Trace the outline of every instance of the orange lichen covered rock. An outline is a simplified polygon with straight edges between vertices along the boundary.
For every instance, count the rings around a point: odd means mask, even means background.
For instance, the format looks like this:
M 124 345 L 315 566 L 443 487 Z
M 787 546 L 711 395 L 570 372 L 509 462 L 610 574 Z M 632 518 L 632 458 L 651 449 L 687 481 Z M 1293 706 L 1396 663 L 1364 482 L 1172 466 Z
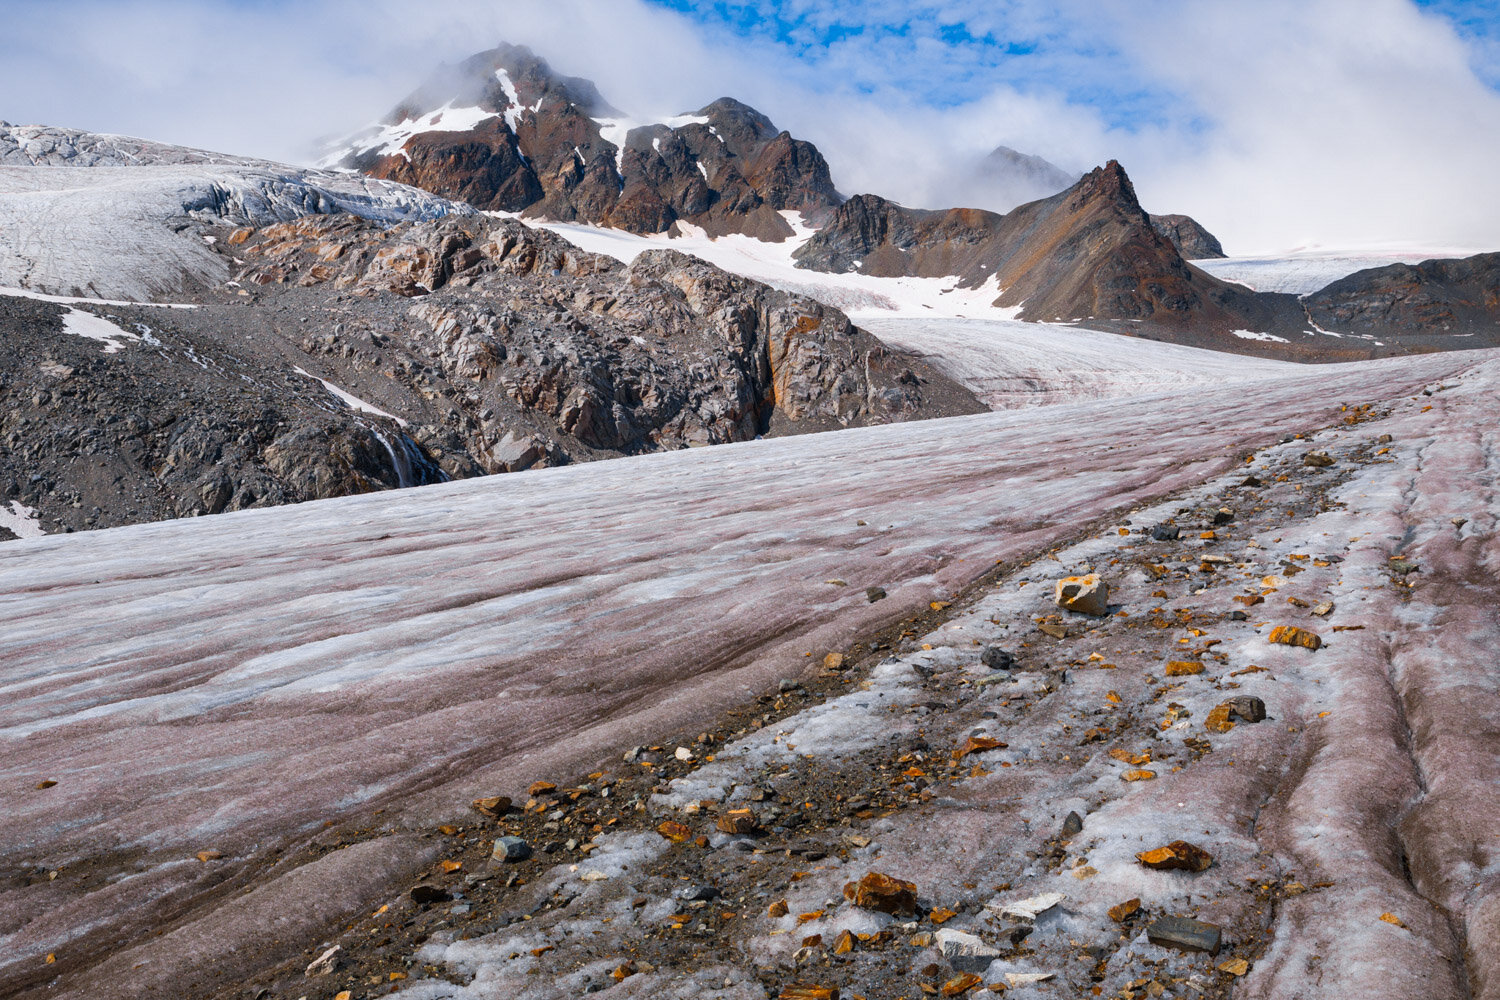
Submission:
M 1180 870 L 1192 872 L 1201 872 L 1207 870 L 1213 863 L 1212 856 L 1204 849 L 1183 841 L 1175 841 L 1168 845 L 1152 850 L 1140 853 L 1136 856 L 1142 865 L 1155 870 Z
M 1108 586 L 1097 573 L 1084 576 L 1068 577 L 1056 582 L 1054 600 L 1057 605 L 1066 610 L 1096 616 L 1102 616 L 1108 614 Z
M 1297 646 L 1313 650 L 1321 649 L 1322 639 L 1315 633 L 1295 626 L 1278 626 L 1272 630 L 1268 638 L 1271 643 Z

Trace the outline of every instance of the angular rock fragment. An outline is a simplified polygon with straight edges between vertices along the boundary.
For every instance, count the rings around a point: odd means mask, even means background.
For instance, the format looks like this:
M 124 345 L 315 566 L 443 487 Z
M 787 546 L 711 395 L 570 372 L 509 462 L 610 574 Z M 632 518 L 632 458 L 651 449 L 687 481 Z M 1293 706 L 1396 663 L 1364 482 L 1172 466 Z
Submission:
M 1141 910 L 1141 899 L 1133 898 L 1110 908 L 1107 914 L 1114 923 L 1122 923 Z
M 997 646 L 985 646 L 981 656 L 982 664 L 994 670 L 1012 670 L 1015 662 L 1013 654 Z
M 972 973 L 966 973 L 944 983 L 940 990 L 941 995 L 945 997 L 954 997 L 959 996 L 982 984 L 982 980 L 979 976 Z
M 1303 464 L 1308 467 L 1319 468 L 1324 468 L 1329 467 L 1335 464 L 1335 460 L 1325 451 L 1315 451 L 1303 454 Z
M 717 829 L 724 833 L 734 835 L 750 835 L 760 830 L 760 825 L 754 813 L 748 808 L 730 810 L 720 816 L 716 822 Z
M 779 995 L 779 1000 L 840 1000 L 840 990 L 835 987 L 826 987 L 814 985 L 794 984 L 783 989 Z
M 1162 847 L 1137 854 L 1138 861 L 1146 867 L 1155 870 L 1180 870 L 1192 872 L 1203 872 L 1213 865 L 1212 856 L 1205 850 L 1187 842 L 1178 840 Z
M 524 839 L 514 836 L 506 836 L 496 839 L 492 853 L 492 860 L 503 863 L 524 861 L 532 856 L 532 850 L 530 846 Z
M 1293 626 L 1276 626 L 1268 636 L 1268 642 L 1296 646 L 1314 650 L 1320 649 L 1322 645 L 1322 639 L 1316 633 Z
M 998 911 L 1002 918 L 1017 920 L 1033 924 L 1039 915 L 1061 903 L 1067 897 L 1061 893 L 1045 893 L 1039 895 L 996 905 L 991 903 L 988 908 Z
M 953 760 L 958 761 L 973 753 L 982 753 L 990 750 L 1007 748 L 1008 744 L 996 739 L 988 737 L 974 737 L 970 736 L 959 750 L 953 751 Z
M 1066 610 L 1094 616 L 1102 616 L 1108 614 L 1108 586 L 1097 573 L 1084 576 L 1068 577 L 1056 582 L 1054 598 L 1056 605 Z
M 423 883 L 412 887 L 409 891 L 409 895 L 413 902 L 419 905 L 427 905 L 448 900 L 451 895 L 442 887 Z
M 887 597 L 887 593 L 882 587 L 872 586 L 865 589 L 866 596 L 869 603 L 874 603 Z
M 1148 769 L 1133 769 L 1125 771 L 1121 775 L 1121 780 L 1130 783 L 1154 780 L 1157 776 L 1156 772 Z
M 1147 930 L 1148 939 L 1155 945 L 1187 951 L 1204 952 L 1214 956 L 1219 952 L 1221 940 L 1221 929 L 1216 925 L 1188 918 L 1174 917 L 1163 917 L 1152 923 Z
M 495 796 L 475 799 L 471 802 L 471 807 L 485 816 L 496 818 L 510 811 L 512 806 L 512 800 L 505 796 Z
M 674 843 L 682 843 L 692 838 L 692 830 L 684 824 L 669 820 L 661 823 L 657 828 L 657 832 L 663 837 Z
M 1242 977 L 1246 975 L 1250 969 L 1250 965 L 1248 961 L 1242 958 L 1237 958 L 1224 961 L 1217 966 L 1218 971 L 1237 977 Z
M 1231 720 L 1231 707 L 1228 702 L 1220 704 L 1210 711 L 1205 720 L 1204 726 L 1206 730 L 1212 733 L 1222 734 L 1231 731 L 1236 724 Z
M 852 901 L 857 907 L 895 915 L 916 913 L 916 884 L 876 872 L 870 872 L 858 881 L 846 884 L 843 891 L 846 898 Z
M 1260 698 L 1246 695 L 1233 698 L 1224 704 L 1229 706 L 1231 714 L 1248 723 L 1257 723 L 1263 721 L 1267 716 L 1264 702 Z
M 1083 831 L 1084 824 L 1082 816 L 1075 811 L 1069 812 L 1062 825 L 1060 834 L 1062 838 L 1069 839 L 1076 836 Z
M 340 945 L 334 945 L 316 958 L 305 968 L 305 977 L 315 977 L 332 974 L 338 968 L 340 961 L 339 956 L 343 949 Z
M 937 932 L 934 939 L 944 957 L 957 972 L 982 973 L 1001 953 L 978 936 L 960 931 L 944 929 Z
M 546 781 L 540 780 L 529 786 L 528 793 L 533 798 L 545 795 L 551 795 L 557 791 L 557 785 Z
M 1181 677 L 1198 675 L 1203 673 L 1205 668 L 1204 663 L 1197 661 L 1171 661 L 1166 664 L 1165 673 L 1166 677 Z
M 1174 525 L 1167 525 L 1163 524 L 1152 527 L 1150 534 L 1153 540 L 1162 542 L 1178 540 L 1181 535 L 1181 529 Z

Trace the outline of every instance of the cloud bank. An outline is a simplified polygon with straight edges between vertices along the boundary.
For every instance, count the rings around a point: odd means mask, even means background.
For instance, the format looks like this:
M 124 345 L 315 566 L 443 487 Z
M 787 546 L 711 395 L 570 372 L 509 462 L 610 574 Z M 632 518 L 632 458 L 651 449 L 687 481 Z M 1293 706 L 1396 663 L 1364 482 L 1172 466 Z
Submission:
M 610 102 L 634 112 L 677 112 L 734 94 L 823 149 L 845 194 L 873 191 L 912 205 L 944 207 L 976 196 L 960 181 L 965 165 L 1002 143 L 1079 171 L 1113 158 L 1124 163 L 1149 211 L 1192 213 L 1240 254 L 1307 246 L 1417 245 L 1500 250 L 1500 201 L 1489 193 L 1500 150 L 1500 94 L 1493 85 L 1493 25 L 1466 6 L 1468 24 L 1439 8 L 1453 0 L 1262 0 L 1253 5 L 1197 0 L 950 0 L 946 2 L 767 0 L 726 5 L 697 0 L 432 0 L 420 6 L 388 0 L 0 0 L 9 45 L 0 69 L 0 118 L 119 132 L 233 152 L 306 162 L 320 137 L 346 132 L 380 116 L 433 69 L 504 39 L 529 44 L 564 72 L 594 79 Z

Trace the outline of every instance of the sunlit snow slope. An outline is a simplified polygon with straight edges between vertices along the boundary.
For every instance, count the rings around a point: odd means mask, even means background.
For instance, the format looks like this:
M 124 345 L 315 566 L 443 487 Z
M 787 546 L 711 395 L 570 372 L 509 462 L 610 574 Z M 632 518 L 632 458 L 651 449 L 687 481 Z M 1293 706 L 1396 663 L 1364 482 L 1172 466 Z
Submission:
M 0 855 L 21 866 L 91 865 L 98 878 L 0 883 L 0 987 L 33 975 L 49 951 L 82 963 L 110 951 L 126 966 L 150 959 L 155 976 L 196 955 L 179 934 L 127 951 L 141 929 L 185 913 L 222 938 L 245 930 L 227 916 L 214 923 L 226 874 L 278 863 L 275 852 L 315 834 L 325 822 L 381 809 L 389 826 L 457 814 L 474 794 L 517 793 L 533 778 L 596 762 L 624 746 L 671 735 L 874 625 L 966 584 L 990 567 L 1077 535 L 1099 518 L 1229 469 L 1253 446 L 1338 419 L 1341 404 L 1389 400 L 1472 369 L 1489 355 L 1454 354 L 1280 375 L 1227 391 L 1217 387 L 694 450 L 275 509 L 7 544 L 0 561 Z M 300 868 L 264 884 L 257 897 L 287 920 L 329 921 L 365 903 L 428 855 L 375 842 L 356 861 L 332 855 L 299 884 Z M 317 901 L 288 916 L 276 902 L 278 891 Z M 190 859 L 207 846 L 227 855 L 214 867 Z M 883 586 L 891 597 L 869 604 L 864 587 Z

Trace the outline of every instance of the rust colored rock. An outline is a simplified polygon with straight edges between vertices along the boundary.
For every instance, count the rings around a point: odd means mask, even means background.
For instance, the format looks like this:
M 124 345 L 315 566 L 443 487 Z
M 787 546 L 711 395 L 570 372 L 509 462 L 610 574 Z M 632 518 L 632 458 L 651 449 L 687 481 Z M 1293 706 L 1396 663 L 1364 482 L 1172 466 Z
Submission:
M 1321 648 L 1323 640 L 1315 633 L 1295 626 L 1276 626 L 1268 636 L 1268 642 L 1296 646 L 1314 650 Z
M 735 835 L 747 835 L 752 834 L 759 830 L 760 826 L 753 812 L 747 808 L 730 810 L 718 818 L 716 824 L 717 829 L 723 833 Z
M 545 795 L 551 795 L 557 791 L 557 785 L 546 781 L 535 781 L 528 789 L 528 794 L 533 798 Z
M 1231 719 L 1231 703 L 1222 703 L 1211 710 L 1205 721 L 1205 729 L 1212 733 L 1221 734 L 1226 733 L 1233 729 L 1235 724 Z
M 1179 840 L 1160 848 L 1140 853 L 1136 856 L 1140 863 L 1146 867 L 1156 870 L 1179 870 L 1197 873 L 1207 870 L 1213 863 L 1212 856 L 1205 850 L 1192 844 Z
M 858 907 L 894 915 L 912 914 L 916 913 L 916 884 L 876 872 L 870 872 L 857 882 L 847 883 L 844 888 L 844 895 Z
M 657 831 L 660 835 L 674 843 L 684 843 L 692 838 L 692 829 L 683 824 L 668 820 L 658 826 Z
M 941 988 L 941 995 L 945 997 L 954 997 L 959 996 L 979 986 L 983 981 L 980 976 L 970 973 L 965 973 L 946 982 Z
M 1111 920 L 1117 923 L 1123 922 L 1141 910 L 1141 899 L 1133 898 L 1110 908 L 1108 914 Z
M 471 804 L 472 808 L 486 816 L 494 818 L 509 812 L 512 806 L 512 800 L 505 796 L 494 796 L 475 799 Z
M 1205 669 L 1203 662 L 1193 661 L 1171 661 L 1166 664 L 1165 671 L 1166 677 L 1180 677 L 1201 675 Z
M 953 752 L 954 761 L 961 760 L 972 753 L 982 753 L 990 750 L 1007 748 L 1008 744 L 989 737 L 970 737 L 960 749 Z
M 772 903 L 768 908 L 768 916 L 773 919 L 786 916 L 789 912 L 789 906 L 786 900 L 779 900 Z
M 1120 775 L 1123 781 L 1132 783 L 1137 782 L 1154 780 L 1157 776 L 1156 772 L 1145 769 L 1134 769 L 1125 771 Z
M 784 988 L 779 995 L 780 1000 L 840 1000 L 840 990 L 835 987 L 826 987 L 814 985 L 794 984 Z
M 1108 614 L 1108 586 L 1097 573 L 1084 576 L 1068 577 L 1056 582 L 1054 598 L 1056 605 L 1066 610 L 1094 616 L 1102 616 Z

